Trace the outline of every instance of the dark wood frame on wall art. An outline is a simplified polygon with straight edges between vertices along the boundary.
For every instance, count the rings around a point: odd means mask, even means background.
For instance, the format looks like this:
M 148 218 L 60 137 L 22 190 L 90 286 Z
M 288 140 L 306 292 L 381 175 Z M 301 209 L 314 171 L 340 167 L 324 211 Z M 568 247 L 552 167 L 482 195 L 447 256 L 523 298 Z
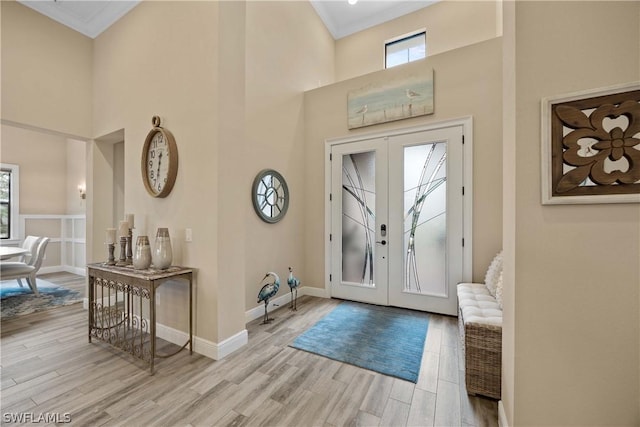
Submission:
M 640 81 L 627 84 L 542 99 L 542 204 L 640 203 Z

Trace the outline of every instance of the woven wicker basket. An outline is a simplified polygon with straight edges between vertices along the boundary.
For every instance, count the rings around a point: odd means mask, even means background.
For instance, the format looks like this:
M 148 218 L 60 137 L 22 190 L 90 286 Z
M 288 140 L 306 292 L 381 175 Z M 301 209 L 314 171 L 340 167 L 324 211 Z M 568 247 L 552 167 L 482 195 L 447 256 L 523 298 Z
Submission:
M 495 399 L 501 399 L 502 328 L 498 326 L 478 323 L 465 323 L 460 310 L 459 316 L 460 328 L 464 344 L 463 349 L 465 361 L 465 370 L 466 386 L 468 394 L 476 394 L 485 396 Z

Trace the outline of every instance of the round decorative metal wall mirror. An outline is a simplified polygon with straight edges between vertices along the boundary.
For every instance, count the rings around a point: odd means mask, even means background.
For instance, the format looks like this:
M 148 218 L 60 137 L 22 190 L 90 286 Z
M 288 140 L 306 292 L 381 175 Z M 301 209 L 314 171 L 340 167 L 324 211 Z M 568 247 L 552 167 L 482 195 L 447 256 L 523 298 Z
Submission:
M 287 211 L 289 203 L 289 192 L 287 184 L 282 175 L 273 169 L 264 169 L 258 173 L 253 182 L 251 195 L 254 209 L 259 217 L 264 221 L 268 223 L 275 223 L 281 220 L 285 215 Z

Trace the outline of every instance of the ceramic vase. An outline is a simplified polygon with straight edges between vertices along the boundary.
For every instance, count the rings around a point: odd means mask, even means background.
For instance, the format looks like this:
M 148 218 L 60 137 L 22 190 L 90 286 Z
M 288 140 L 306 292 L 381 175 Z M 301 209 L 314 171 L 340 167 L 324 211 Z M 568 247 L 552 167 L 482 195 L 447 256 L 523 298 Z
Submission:
M 153 264 L 155 268 L 162 270 L 169 268 L 171 266 L 172 258 L 172 249 L 169 235 L 168 228 L 158 228 L 156 236 L 153 257 Z
M 150 245 L 148 238 L 148 236 L 138 236 L 136 241 L 136 245 L 132 260 L 134 269 L 140 270 L 149 268 L 151 264 L 152 260 Z

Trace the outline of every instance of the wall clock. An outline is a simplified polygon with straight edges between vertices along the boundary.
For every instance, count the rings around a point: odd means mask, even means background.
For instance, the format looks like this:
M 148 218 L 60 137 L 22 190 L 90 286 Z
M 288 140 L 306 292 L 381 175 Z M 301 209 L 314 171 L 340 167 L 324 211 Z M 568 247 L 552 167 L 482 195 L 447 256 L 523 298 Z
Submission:
M 153 128 L 148 134 L 144 143 L 141 159 L 141 168 L 142 176 L 145 187 L 150 195 L 154 197 L 164 198 L 170 193 L 174 185 L 176 179 L 178 166 L 178 152 L 176 143 L 172 133 L 168 130 L 161 127 L 161 121 L 159 116 L 154 116 L 152 119 Z
M 264 221 L 268 223 L 275 223 L 279 221 L 283 218 L 287 211 L 289 203 L 289 192 L 287 184 L 282 175 L 273 169 L 266 169 L 259 172 L 256 176 L 253 183 L 251 195 L 254 209 L 259 217 Z

